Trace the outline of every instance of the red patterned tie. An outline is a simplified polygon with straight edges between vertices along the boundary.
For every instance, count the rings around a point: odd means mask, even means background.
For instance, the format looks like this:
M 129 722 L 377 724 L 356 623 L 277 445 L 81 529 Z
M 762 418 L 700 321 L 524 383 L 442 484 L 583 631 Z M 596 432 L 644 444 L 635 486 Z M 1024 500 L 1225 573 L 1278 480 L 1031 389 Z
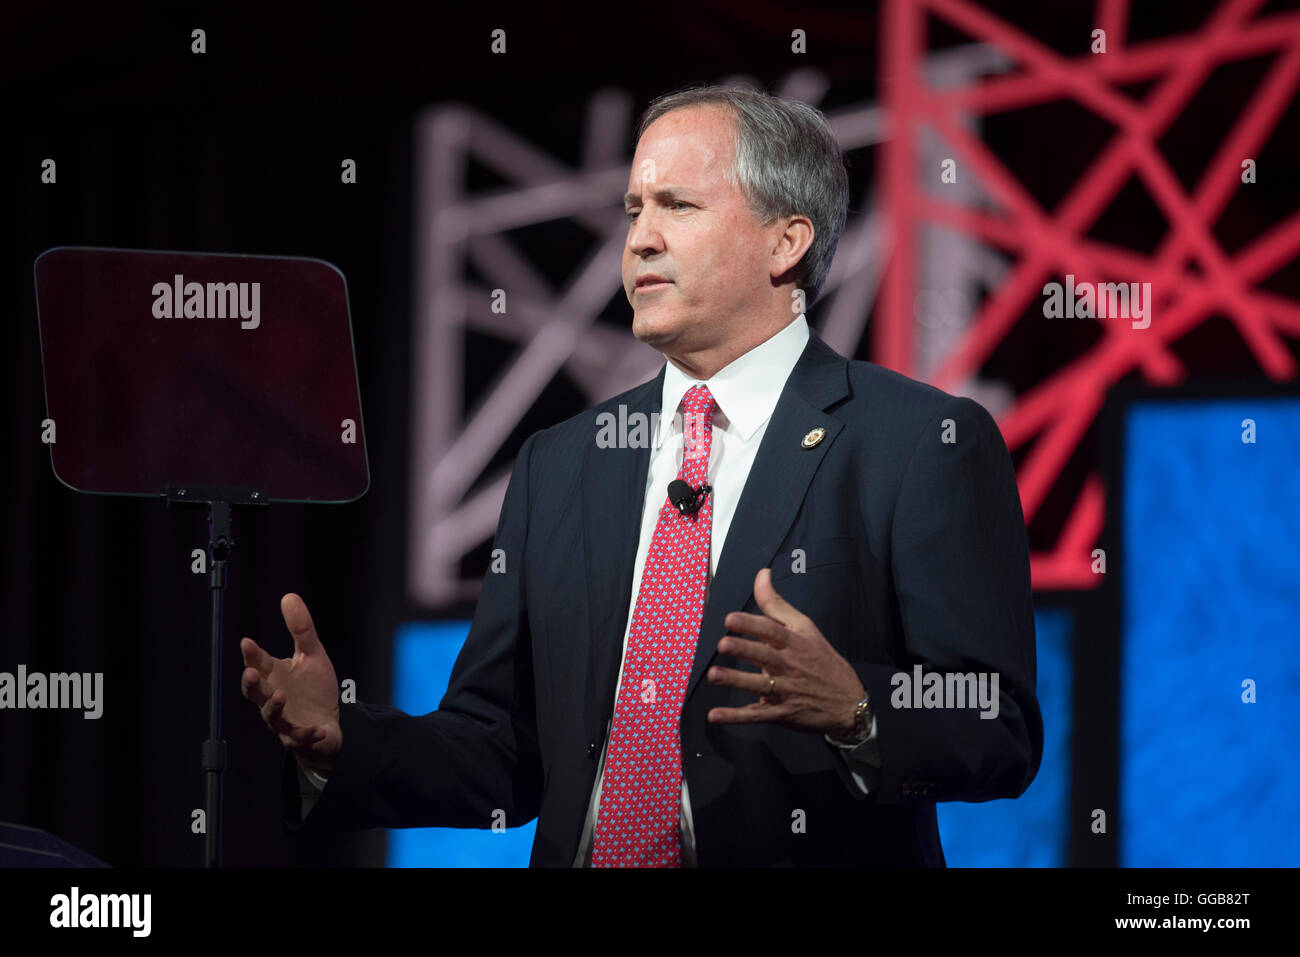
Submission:
M 710 494 L 695 515 L 681 514 L 667 497 L 661 508 L 648 553 L 635 606 L 601 788 L 591 862 L 593 867 L 626 866 L 681 867 L 680 816 L 681 789 L 680 714 L 699 636 L 709 567 L 712 505 Z M 692 387 L 683 398 L 683 458 L 677 477 L 695 488 L 707 482 L 714 402 L 707 386 Z

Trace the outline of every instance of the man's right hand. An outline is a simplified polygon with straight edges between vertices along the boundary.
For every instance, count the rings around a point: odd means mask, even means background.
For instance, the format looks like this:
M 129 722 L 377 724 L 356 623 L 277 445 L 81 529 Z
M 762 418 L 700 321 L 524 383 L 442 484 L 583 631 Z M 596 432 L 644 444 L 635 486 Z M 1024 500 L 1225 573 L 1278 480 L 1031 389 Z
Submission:
M 245 666 L 241 680 L 242 694 L 260 708 L 262 718 L 284 746 L 292 750 L 303 767 L 326 774 L 331 771 L 342 741 L 339 719 L 339 687 L 335 671 L 318 637 L 307 607 L 298 595 L 290 593 L 281 598 L 282 616 L 295 644 L 293 658 L 275 658 L 246 637 L 239 643 Z

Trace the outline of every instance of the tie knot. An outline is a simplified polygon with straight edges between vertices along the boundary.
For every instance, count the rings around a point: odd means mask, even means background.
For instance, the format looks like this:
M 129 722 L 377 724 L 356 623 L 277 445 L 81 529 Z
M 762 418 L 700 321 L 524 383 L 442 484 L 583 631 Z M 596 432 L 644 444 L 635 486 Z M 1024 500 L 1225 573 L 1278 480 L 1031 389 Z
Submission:
M 703 473 L 687 480 L 697 484 L 703 483 L 711 448 L 713 397 L 705 385 L 697 385 L 688 390 L 682 401 L 682 418 L 684 449 L 683 471 Z
M 683 412 L 698 414 L 711 413 L 714 400 L 707 386 L 698 384 L 687 391 L 682 401 Z

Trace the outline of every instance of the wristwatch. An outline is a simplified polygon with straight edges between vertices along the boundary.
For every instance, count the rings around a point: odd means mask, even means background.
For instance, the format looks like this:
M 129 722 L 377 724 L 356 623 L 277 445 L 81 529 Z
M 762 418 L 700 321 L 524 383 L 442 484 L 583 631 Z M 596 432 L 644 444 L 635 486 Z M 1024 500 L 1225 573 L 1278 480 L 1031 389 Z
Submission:
M 851 737 L 846 739 L 827 734 L 827 739 L 840 748 L 852 748 L 864 742 L 869 735 L 871 724 L 871 709 L 869 692 L 867 692 L 857 705 L 855 712 L 853 733 Z

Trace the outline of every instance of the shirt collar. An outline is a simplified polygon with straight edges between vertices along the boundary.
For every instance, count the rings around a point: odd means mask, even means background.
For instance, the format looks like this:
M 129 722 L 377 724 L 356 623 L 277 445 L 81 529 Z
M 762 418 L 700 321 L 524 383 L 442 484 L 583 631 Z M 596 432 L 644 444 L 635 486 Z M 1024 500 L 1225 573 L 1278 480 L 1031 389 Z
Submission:
M 810 335 L 805 315 L 801 314 L 779 332 L 733 361 L 708 380 L 692 379 L 670 361 L 666 363 L 657 443 L 662 443 L 687 391 L 695 385 L 707 385 L 718 407 L 746 442 L 771 415 L 787 380 L 808 342 Z

